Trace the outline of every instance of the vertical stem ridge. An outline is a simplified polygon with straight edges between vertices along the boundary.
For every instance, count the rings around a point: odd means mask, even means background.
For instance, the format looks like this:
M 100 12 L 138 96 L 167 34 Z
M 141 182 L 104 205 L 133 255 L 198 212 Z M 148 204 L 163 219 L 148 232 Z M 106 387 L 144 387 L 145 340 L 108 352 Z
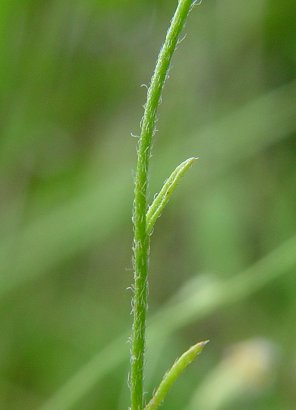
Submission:
M 147 280 L 149 248 L 149 236 L 146 229 L 147 196 L 148 182 L 148 173 L 152 138 L 154 133 L 157 110 L 160 100 L 162 91 L 168 72 L 172 56 L 177 45 L 178 39 L 190 10 L 192 5 L 192 0 L 179 0 L 178 6 L 172 20 L 163 46 L 160 52 L 148 92 L 141 128 L 141 133 L 139 141 L 134 193 L 133 223 L 134 227 L 134 242 L 133 253 L 134 275 L 133 316 L 133 323 L 131 345 L 131 367 L 130 372 L 131 410 L 142 410 L 144 406 L 143 399 L 143 376 L 145 341 L 146 311 L 147 309 Z

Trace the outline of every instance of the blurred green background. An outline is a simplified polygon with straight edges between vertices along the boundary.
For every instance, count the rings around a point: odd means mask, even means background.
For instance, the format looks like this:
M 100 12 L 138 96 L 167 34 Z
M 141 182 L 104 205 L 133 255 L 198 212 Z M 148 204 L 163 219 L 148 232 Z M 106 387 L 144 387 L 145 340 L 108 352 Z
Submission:
M 75 0 L 29 1 L 1 0 L 0 15 L 0 99 L 0 195 L 0 408 L 4 410 L 114 410 L 128 409 L 128 337 L 131 324 L 130 304 L 132 228 L 131 224 L 132 188 L 136 156 L 136 139 L 129 135 L 138 133 L 146 89 L 141 84 L 148 84 L 158 52 L 177 0 Z M 296 297 L 296 143 L 296 80 L 296 9 L 294 0 L 223 0 L 207 0 L 191 14 L 186 28 L 187 38 L 177 50 L 159 114 L 158 131 L 154 143 L 150 186 L 151 198 L 178 163 L 196 154 L 201 158 L 184 179 L 156 227 L 152 240 L 146 387 L 148 399 L 164 372 L 187 347 L 199 340 L 210 338 L 211 342 L 197 362 L 191 366 L 169 395 L 162 409 L 245 410 L 291 410 L 296 408 Z

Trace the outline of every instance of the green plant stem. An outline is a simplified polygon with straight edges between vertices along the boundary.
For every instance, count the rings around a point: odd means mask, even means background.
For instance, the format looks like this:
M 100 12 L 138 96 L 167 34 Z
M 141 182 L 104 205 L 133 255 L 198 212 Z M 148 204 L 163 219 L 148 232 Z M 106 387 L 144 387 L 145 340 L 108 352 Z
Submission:
M 133 308 L 133 324 L 132 333 L 130 382 L 131 398 L 131 410 L 143 410 L 143 374 L 147 301 L 147 276 L 148 268 L 149 236 L 146 230 L 147 194 L 149 161 L 151 153 L 151 145 L 152 139 L 155 129 L 155 125 L 157 110 L 160 100 L 162 90 L 166 79 L 172 56 L 177 45 L 178 39 L 190 10 L 192 4 L 192 0 L 180 0 L 169 29 L 167 33 L 165 41 L 158 58 L 156 66 L 147 95 L 147 99 L 143 117 L 139 142 L 134 194 L 134 208 L 133 213 L 134 235 L 134 285 Z

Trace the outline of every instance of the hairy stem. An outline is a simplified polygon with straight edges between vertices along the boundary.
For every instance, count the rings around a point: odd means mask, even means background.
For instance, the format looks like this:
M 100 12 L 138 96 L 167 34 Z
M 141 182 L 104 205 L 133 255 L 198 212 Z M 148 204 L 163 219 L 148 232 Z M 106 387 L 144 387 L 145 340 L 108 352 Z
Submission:
M 131 410 L 143 410 L 143 375 L 145 340 L 145 333 L 147 302 L 147 277 L 148 267 L 149 237 L 146 226 L 148 175 L 149 162 L 151 151 L 151 143 L 155 128 L 155 123 L 157 110 L 160 100 L 162 90 L 166 79 L 171 59 L 177 44 L 178 39 L 190 10 L 192 5 L 192 0 L 179 0 L 178 6 L 174 15 L 163 46 L 159 55 L 156 66 L 147 95 L 147 99 L 141 127 L 141 133 L 139 141 L 134 194 L 133 222 L 134 226 L 134 258 L 133 256 L 134 267 L 133 320 L 131 354 L 130 387 L 131 393 Z

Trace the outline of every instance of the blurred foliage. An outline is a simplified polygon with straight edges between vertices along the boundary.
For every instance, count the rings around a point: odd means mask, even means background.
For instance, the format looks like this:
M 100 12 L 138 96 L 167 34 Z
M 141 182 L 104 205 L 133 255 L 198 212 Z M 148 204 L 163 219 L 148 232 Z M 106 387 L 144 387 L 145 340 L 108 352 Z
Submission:
M 154 62 L 175 4 L 171 1 L 54 0 L 45 2 L 40 0 L 2 0 L 0 11 L 1 49 L 0 92 L 0 305 L 1 334 L 0 347 L 0 408 L 6 410 L 38 410 L 90 362 L 101 369 L 110 361 L 110 368 L 97 381 L 84 378 L 86 393 L 70 408 L 111 410 L 128 408 L 127 380 L 128 358 L 127 332 L 131 325 L 129 288 L 131 281 L 131 212 L 136 140 L 129 135 L 138 133 L 145 91 L 140 85 L 149 81 Z M 217 291 L 200 283 L 203 299 L 217 306 L 200 315 L 194 306 L 200 295 L 181 293 L 183 302 L 161 318 L 169 330 L 155 326 L 147 361 L 147 389 L 152 390 L 175 357 L 196 341 L 209 338 L 211 343 L 199 360 L 176 385 L 163 408 L 177 410 L 184 401 L 190 406 L 198 392 L 208 392 L 225 365 L 224 350 L 245 340 L 262 338 L 275 347 L 277 357 L 269 371 L 269 383 L 260 385 L 255 394 L 246 395 L 242 379 L 237 392 L 233 383 L 227 409 L 290 410 L 295 406 L 295 367 L 296 257 L 295 239 L 288 242 L 296 233 L 296 174 L 295 170 L 296 98 L 296 8 L 293 0 L 205 1 L 192 15 L 186 29 L 187 38 L 177 52 L 164 94 L 152 160 L 151 193 L 157 192 L 170 171 L 185 158 L 196 155 L 201 158 L 183 182 L 155 229 L 151 253 L 150 315 L 162 308 L 188 282 L 189 289 L 201 273 L 209 285 L 213 273 L 218 283 Z M 228 285 L 241 276 L 241 270 L 252 278 L 235 287 Z M 120 348 L 120 358 L 126 351 L 126 361 L 112 356 Z M 260 285 L 249 288 L 256 274 Z M 224 396 L 230 387 L 225 384 Z

